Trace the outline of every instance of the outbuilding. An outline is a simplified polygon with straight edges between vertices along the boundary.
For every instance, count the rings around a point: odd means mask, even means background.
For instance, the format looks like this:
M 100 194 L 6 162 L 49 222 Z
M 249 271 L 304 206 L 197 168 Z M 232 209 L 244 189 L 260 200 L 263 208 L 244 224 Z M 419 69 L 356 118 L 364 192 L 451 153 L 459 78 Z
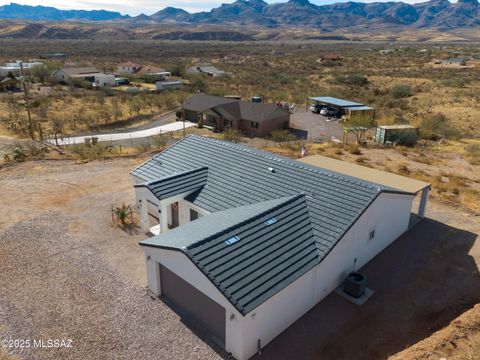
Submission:
M 412 203 L 418 191 L 422 191 L 422 206 L 426 207 L 429 185 L 403 177 L 380 181 L 383 176 L 368 178 L 369 172 L 320 162 L 321 167 L 290 159 L 237 144 L 191 135 L 176 143 L 132 171 L 138 208 L 141 214 L 142 230 L 160 233 L 140 242 L 145 254 L 148 287 L 189 322 L 193 322 L 214 340 L 239 360 L 247 359 L 272 340 L 342 283 L 347 274 L 360 268 L 413 225 L 411 218 Z M 424 217 L 424 208 L 417 216 Z
M 392 145 L 406 137 L 410 137 L 414 143 L 417 139 L 418 133 L 418 128 L 408 124 L 394 124 L 392 125 L 381 125 L 376 128 L 375 137 L 375 142 L 382 145 Z

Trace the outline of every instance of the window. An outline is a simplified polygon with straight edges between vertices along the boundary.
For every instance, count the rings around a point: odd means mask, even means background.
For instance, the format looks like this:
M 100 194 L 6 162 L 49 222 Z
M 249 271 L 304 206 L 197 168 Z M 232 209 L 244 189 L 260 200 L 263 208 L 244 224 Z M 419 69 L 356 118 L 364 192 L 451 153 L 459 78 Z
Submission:
M 369 235 L 369 240 L 373 240 L 375 236 L 375 229 L 371 229 L 373 230 L 370 230 Z
M 196 211 L 192 209 L 190 209 L 190 221 L 193 221 L 198 219 L 199 217 L 199 213 Z
M 252 120 L 251 125 L 251 127 L 254 128 L 258 128 L 259 127 L 259 123 L 257 122 L 253 122 Z

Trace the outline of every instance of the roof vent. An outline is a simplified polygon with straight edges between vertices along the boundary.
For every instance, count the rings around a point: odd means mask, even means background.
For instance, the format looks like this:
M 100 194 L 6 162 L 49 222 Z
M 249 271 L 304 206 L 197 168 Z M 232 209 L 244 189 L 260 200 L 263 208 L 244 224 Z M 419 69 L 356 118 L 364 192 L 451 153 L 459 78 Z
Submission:
M 273 173 L 275 173 L 275 169 L 273 167 L 269 167 L 268 170 Z
M 231 245 L 239 241 L 240 239 L 240 237 L 236 235 L 235 236 L 228 238 L 230 239 L 225 240 L 225 244 L 230 245 Z
M 264 222 L 267 225 L 271 225 L 277 222 L 277 219 L 274 217 L 273 217 L 269 219 Z

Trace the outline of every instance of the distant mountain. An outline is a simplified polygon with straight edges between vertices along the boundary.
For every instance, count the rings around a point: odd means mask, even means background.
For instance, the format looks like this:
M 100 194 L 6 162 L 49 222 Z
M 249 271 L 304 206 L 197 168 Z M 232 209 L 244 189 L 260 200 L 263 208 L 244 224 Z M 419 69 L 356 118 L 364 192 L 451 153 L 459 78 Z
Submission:
M 191 28 L 201 26 L 234 26 L 275 28 L 292 27 L 312 28 L 325 32 L 340 30 L 387 30 L 426 29 L 451 30 L 459 28 L 473 28 L 480 25 L 480 6 L 478 0 L 460 0 L 456 3 L 452 3 L 447 0 L 433 0 L 416 4 L 409 4 L 402 2 L 379 2 L 375 3 L 345 2 L 319 6 L 313 4 L 306 0 L 290 0 L 286 2 L 269 4 L 262 0 L 237 0 L 232 3 L 222 5 L 209 11 L 190 13 L 180 8 L 168 7 L 151 15 L 143 14 L 135 17 L 123 16 L 119 13 L 102 10 L 91 11 L 77 10 L 59 10 L 51 7 L 35 6 L 24 6 L 16 4 L 0 6 L 0 19 L 22 19 L 38 21 L 109 21 L 120 24 L 132 24 L 132 26 L 149 26 L 157 24 L 181 25 L 183 34 L 187 34 L 185 26 Z M 207 32 L 203 35 L 207 38 L 212 35 Z
M 20 19 L 42 21 L 63 21 L 67 20 L 90 21 L 100 21 L 124 19 L 129 18 L 129 16 L 123 16 L 118 12 L 114 12 L 103 10 L 93 10 L 89 11 L 85 10 L 60 10 L 53 7 L 20 5 L 15 3 L 12 3 L 8 5 L 0 6 L 0 19 Z

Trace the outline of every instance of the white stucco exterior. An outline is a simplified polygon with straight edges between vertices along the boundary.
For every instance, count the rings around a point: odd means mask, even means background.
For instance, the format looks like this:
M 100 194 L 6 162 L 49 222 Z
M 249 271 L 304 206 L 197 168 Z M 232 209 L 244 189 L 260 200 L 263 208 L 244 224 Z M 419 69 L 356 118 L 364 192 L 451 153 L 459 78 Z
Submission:
M 397 194 L 381 193 L 318 266 L 314 268 L 245 316 L 241 315 L 203 273 L 181 252 L 149 247 L 144 247 L 148 287 L 157 295 L 161 295 L 159 267 L 159 262 L 226 309 L 226 313 L 226 350 L 239 360 L 247 359 L 257 352 L 258 341 L 260 340 L 262 348 L 342 283 L 346 275 L 353 270 L 358 270 L 408 229 L 412 203 L 414 196 Z M 370 240 L 369 235 L 372 230 L 376 230 L 374 238 Z

